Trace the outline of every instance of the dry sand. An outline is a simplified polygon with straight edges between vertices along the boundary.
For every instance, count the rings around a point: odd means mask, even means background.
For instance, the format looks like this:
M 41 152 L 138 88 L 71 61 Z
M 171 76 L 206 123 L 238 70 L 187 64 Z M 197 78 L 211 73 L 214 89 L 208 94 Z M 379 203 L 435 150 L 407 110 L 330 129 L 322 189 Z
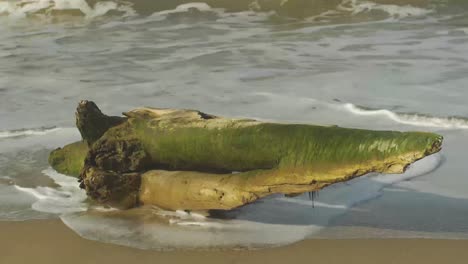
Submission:
M 309 240 L 285 247 L 253 251 L 176 251 L 168 252 L 146 251 L 86 240 L 81 238 L 69 229 L 58 220 L 43 220 L 39 221 L 13 222 L 0 222 L 0 264 L 59 264 L 84 264 L 107 263 L 114 264 L 175 263 L 188 263 L 192 264 L 203 263 L 240 263 L 245 264 L 254 263 L 258 264 L 263 263 L 318 263 L 322 264 L 335 263 L 383 264 L 388 263 L 422 263 L 426 264 L 437 263 L 464 264 L 468 263 L 468 240 L 452 241 L 446 240 Z

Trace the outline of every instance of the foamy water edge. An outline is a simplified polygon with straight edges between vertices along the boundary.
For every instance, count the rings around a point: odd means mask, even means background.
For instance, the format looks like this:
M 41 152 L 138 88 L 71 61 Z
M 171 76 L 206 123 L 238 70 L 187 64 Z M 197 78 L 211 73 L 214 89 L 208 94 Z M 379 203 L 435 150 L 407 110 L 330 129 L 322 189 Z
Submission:
M 400 113 L 396 113 L 386 109 L 366 109 L 362 108 L 350 103 L 342 105 L 343 109 L 353 114 L 360 116 L 380 116 L 385 117 L 393 121 L 401 124 L 422 127 L 429 127 L 445 129 L 468 129 L 468 119 L 461 118 L 457 117 L 435 117 L 427 115 L 418 114 Z

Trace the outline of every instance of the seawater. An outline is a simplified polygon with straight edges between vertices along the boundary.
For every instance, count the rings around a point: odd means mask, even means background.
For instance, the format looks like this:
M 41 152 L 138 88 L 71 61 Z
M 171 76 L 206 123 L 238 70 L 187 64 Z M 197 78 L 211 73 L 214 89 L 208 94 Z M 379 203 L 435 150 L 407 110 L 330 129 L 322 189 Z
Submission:
M 350 0 L 209 0 L 197 2 L 178 0 L 85 1 L 81 0 L 0 0 L 0 221 L 59 218 L 73 230 L 85 238 L 148 249 L 239 247 L 256 248 L 282 245 L 308 238 L 410 237 L 468 239 L 467 215 L 468 183 L 464 153 L 468 145 L 468 91 L 465 87 L 468 81 L 468 2 L 452 0 L 376 0 L 372 1 Z M 211 219 L 195 213 L 161 211 L 155 208 L 143 208 L 124 212 L 93 204 L 77 186 L 75 179 L 57 173 L 47 166 L 47 157 L 50 150 L 80 139 L 74 125 L 74 108 L 80 99 L 93 99 L 106 113 L 116 114 L 141 106 L 190 108 L 230 117 L 246 117 L 279 122 L 320 124 L 383 130 L 412 130 L 431 131 L 445 135 L 445 144 L 442 152 L 418 162 L 402 175 L 371 175 L 322 190 L 313 205 L 306 195 L 294 198 L 274 196 L 232 212 L 223 219 Z

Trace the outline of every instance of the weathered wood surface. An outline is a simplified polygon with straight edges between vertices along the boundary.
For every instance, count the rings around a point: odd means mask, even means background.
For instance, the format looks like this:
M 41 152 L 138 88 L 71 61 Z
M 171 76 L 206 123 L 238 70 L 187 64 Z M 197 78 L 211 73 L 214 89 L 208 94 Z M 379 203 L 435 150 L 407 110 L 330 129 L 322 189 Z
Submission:
M 269 123 L 246 119 L 229 119 L 210 115 L 194 110 L 143 108 L 124 113 L 125 117 L 109 117 L 103 114 L 93 102 L 81 101 L 77 111 L 77 125 L 86 143 L 75 143 L 52 152 L 49 161 L 58 172 L 80 176 L 81 185 L 90 197 L 101 202 L 127 207 L 143 204 L 151 204 L 166 209 L 206 210 L 213 209 L 229 210 L 252 202 L 258 199 L 276 193 L 293 194 L 319 190 L 333 183 L 345 181 L 371 172 L 402 173 L 413 162 L 440 151 L 443 138 L 437 134 L 418 132 L 375 131 L 311 125 Z

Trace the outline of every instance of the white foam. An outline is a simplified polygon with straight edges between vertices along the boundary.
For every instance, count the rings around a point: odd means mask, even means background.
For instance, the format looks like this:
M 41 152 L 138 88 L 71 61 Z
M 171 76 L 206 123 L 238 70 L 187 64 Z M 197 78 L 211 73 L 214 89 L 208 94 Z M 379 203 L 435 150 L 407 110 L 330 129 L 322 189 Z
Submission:
M 182 4 L 176 7 L 175 10 L 183 12 L 186 12 L 190 10 L 191 9 L 196 9 L 200 11 L 207 11 L 211 10 L 211 8 L 207 3 L 199 2 L 194 2 L 192 3 Z
M 50 168 L 43 171 L 43 173 L 50 177 L 59 187 L 55 188 L 49 187 L 43 187 L 27 188 L 14 185 L 16 189 L 35 197 L 38 200 L 32 204 L 32 208 L 37 211 L 49 213 L 59 214 L 77 212 L 85 211 L 88 207 L 84 202 L 87 198 L 85 192 L 79 188 L 78 183 L 76 178 L 71 177 L 60 174 Z
M 100 26 L 102 28 L 110 28 L 117 27 L 121 25 L 139 25 L 147 23 L 161 21 L 166 19 L 168 15 L 177 13 L 181 13 L 188 12 L 192 10 L 197 10 L 202 12 L 206 12 L 210 11 L 215 12 L 219 15 L 223 14 L 223 9 L 215 9 L 211 8 L 208 4 L 200 2 L 195 2 L 193 3 L 181 4 L 172 9 L 156 12 L 149 16 L 125 21 L 111 21 Z M 178 24 L 177 27 L 181 27 Z
M 344 109 L 352 113 L 357 115 L 368 116 L 383 116 L 388 118 L 396 122 L 407 125 L 426 127 L 430 127 L 446 129 L 468 129 L 468 120 L 460 118 L 452 117 L 445 118 L 426 116 L 415 114 L 402 114 L 393 112 L 389 110 L 384 109 L 374 110 L 368 110 L 360 108 L 350 103 L 342 105 Z
M 350 12 L 354 15 L 363 13 L 367 13 L 375 10 L 382 11 L 386 13 L 390 16 L 396 18 L 403 18 L 413 16 L 423 16 L 429 14 L 433 12 L 433 10 L 416 7 L 409 5 L 380 4 L 373 2 L 369 1 L 353 0 L 345 0 L 338 6 L 338 10 Z
M 24 192 L 19 191 L 12 185 L 4 185 L 0 182 L 0 221 L 21 221 L 35 219 L 43 219 L 49 217 L 49 214 L 42 213 L 36 211 L 31 208 L 31 204 L 35 202 L 36 198 L 29 195 L 25 195 Z
M 192 3 L 182 4 L 171 10 L 167 10 L 156 13 L 159 15 L 165 15 L 175 13 L 188 12 L 192 10 L 196 10 L 204 12 L 213 10 L 208 4 L 200 2 L 194 2 Z
M 117 3 L 118 2 L 106 1 L 99 1 L 92 7 L 84 0 L 32 0 L 34 1 L 26 0 L 22 0 L 20 1 L 4 1 L 0 2 L 0 14 L 7 14 L 11 17 L 16 18 L 23 18 L 31 14 L 36 14 L 40 12 L 47 14 L 54 10 L 64 11 L 65 10 L 79 10 L 88 18 L 92 18 L 104 15 L 110 11 L 113 10 L 124 12 L 126 15 L 130 15 L 134 13 L 130 6 Z
M 93 206 L 92 209 L 99 212 L 115 212 L 119 210 L 119 209 L 113 207 L 101 206 Z
M 30 135 L 24 135 L 24 131 L 16 133 L 9 131 L 6 135 L 10 137 L 4 138 L 0 138 L 0 153 L 16 153 L 20 151 L 30 151 L 34 149 L 46 148 L 47 149 L 53 149 L 58 147 L 62 147 L 67 144 L 77 141 L 81 139 L 79 132 L 76 128 L 60 128 L 56 130 L 31 132 L 26 132 L 26 134 L 32 134 Z
M 51 128 L 45 128 L 27 129 L 4 131 L 0 131 L 0 139 L 4 138 L 8 138 L 26 136 L 39 136 L 58 131 L 62 129 L 63 128 L 53 127 Z
M 132 7 L 132 3 L 123 1 L 97 1 L 94 6 L 89 5 L 86 0 L 14 0 L 12 1 L 0 1 L 0 15 L 5 14 L 14 18 L 23 18 L 33 14 L 35 15 L 48 16 L 54 11 L 66 11 L 79 10 L 87 18 L 93 18 L 102 16 L 113 10 L 121 12 L 126 16 L 131 16 L 137 13 Z M 406 5 L 378 4 L 371 1 L 351 0 L 344 0 L 338 7 L 327 10 L 320 14 L 314 14 L 309 17 L 311 20 L 318 19 L 325 19 L 337 16 L 344 13 L 354 15 L 369 12 L 373 10 L 377 10 L 385 12 L 391 17 L 400 18 L 411 16 L 420 16 L 428 14 L 432 12 L 432 10 Z M 213 8 L 205 2 L 193 2 L 179 5 L 172 9 L 154 13 L 157 16 L 175 13 L 188 12 L 192 10 L 196 10 L 204 12 L 209 11 L 224 11 L 224 8 Z M 251 5 L 243 7 L 243 12 L 256 11 L 259 16 L 263 13 L 271 15 L 275 11 L 267 12 L 262 12 L 262 4 L 257 1 L 252 1 Z M 281 9 L 290 1 L 282 0 L 278 4 Z
M 100 26 L 102 28 L 110 28 L 117 27 L 121 25 L 141 25 L 147 23 L 155 22 L 165 20 L 168 15 L 172 14 L 188 12 L 192 10 L 197 10 L 201 12 L 214 12 L 221 16 L 225 15 L 223 9 L 219 8 L 211 8 L 208 4 L 199 2 L 190 3 L 184 4 L 178 6 L 173 9 L 156 12 L 149 16 L 125 21 L 111 21 Z M 181 27 L 185 27 L 188 25 L 173 25 L 180 29 Z
M 204 220 L 207 218 L 203 215 L 195 212 L 191 212 L 179 210 L 175 211 L 168 211 L 159 209 L 155 211 L 155 215 L 156 214 L 163 217 L 174 217 L 178 219 L 199 220 Z

